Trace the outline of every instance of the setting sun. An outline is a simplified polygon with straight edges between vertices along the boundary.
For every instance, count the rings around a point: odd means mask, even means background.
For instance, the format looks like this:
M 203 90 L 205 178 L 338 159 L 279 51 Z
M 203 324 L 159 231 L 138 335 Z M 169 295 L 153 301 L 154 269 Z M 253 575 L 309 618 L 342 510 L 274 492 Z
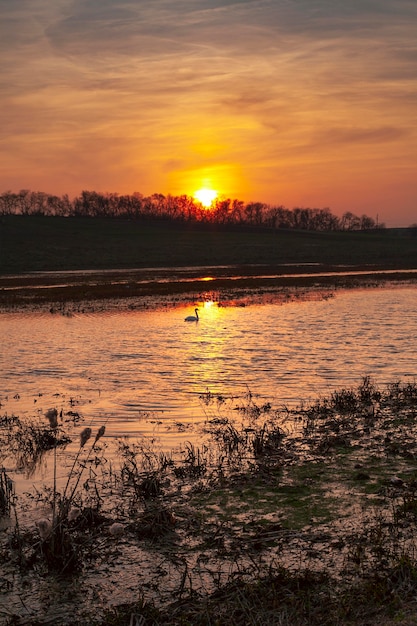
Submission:
M 195 192 L 194 196 L 204 207 L 209 208 L 217 197 L 218 193 L 214 189 L 202 188 Z

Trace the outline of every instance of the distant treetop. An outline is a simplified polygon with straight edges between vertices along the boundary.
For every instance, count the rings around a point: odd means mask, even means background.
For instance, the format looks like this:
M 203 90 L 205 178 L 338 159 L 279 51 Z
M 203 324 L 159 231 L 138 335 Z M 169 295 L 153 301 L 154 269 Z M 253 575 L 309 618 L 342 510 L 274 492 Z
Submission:
M 136 192 L 131 195 L 121 195 L 117 193 L 100 193 L 93 191 L 82 191 L 80 195 L 70 200 L 68 195 L 58 196 L 39 191 L 21 190 L 16 193 L 6 191 L 0 195 L 0 215 L 27 215 L 72 217 L 101 217 L 188 223 L 238 226 L 265 229 L 300 229 L 314 231 L 330 231 L 345 230 L 353 231 L 380 229 L 386 226 L 365 215 L 358 216 L 349 211 L 340 218 L 332 214 L 329 208 L 289 208 L 257 202 L 245 203 L 239 199 L 218 198 L 214 200 L 210 209 L 205 208 L 196 198 L 185 195 L 177 196 L 157 194 L 146 196 Z

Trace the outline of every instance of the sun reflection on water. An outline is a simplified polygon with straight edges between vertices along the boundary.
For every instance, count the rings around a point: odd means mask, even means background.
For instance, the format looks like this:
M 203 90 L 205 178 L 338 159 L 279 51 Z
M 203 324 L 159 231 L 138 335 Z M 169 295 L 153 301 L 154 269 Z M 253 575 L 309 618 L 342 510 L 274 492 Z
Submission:
M 168 441 L 174 437 L 172 429 L 167 435 L 169 421 L 190 422 L 205 419 L 198 398 L 208 389 L 213 393 L 238 395 L 249 391 L 285 406 L 311 399 L 340 385 L 351 385 L 366 374 L 377 375 L 385 380 L 401 379 L 406 375 L 417 375 L 416 353 L 409 338 L 416 335 L 415 289 L 387 291 L 352 291 L 327 300 L 295 302 L 279 305 L 222 306 L 215 293 L 207 290 L 197 302 L 171 309 L 139 310 L 87 315 L 75 314 L 70 318 L 57 315 L 0 315 L 0 329 L 3 345 L 0 361 L 2 376 L 0 400 L 2 412 L 33 416 L 52 407 L 79 413 L 87 420 L 96 420 L 99 426 L 105 418 L 108 436 L 139 435 L 155 436 L 155 431 Z M 200 320 L 187 326 L 183 320 L 197 306 Z

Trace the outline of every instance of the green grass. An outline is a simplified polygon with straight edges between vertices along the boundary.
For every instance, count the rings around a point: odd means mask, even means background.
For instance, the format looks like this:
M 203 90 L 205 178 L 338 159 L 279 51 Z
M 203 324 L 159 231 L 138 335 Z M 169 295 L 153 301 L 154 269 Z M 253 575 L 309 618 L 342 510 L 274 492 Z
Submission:
M 238 480 L 228 487 L 215 489 L 194 494 L 188 503 L 196 510 L 204 511 L 206 521 L 221 523 L 227 521 L 237 528 L 245 524 L 249 518 L 261 525 L 264 519 L 278 516 L 283 528 L 300 529 L 315 519 L 315 523 L 323 523 L 335 518 L 334 497 L 325 493 L 326 481 L 335 480 L 334 470 L 323 463 L 310 462 L 299 466 L 287 468 L 284 478 L 276 473 L 265 478 L 262 474 L 242 477 L 242 482 Z
M 410 229 L 384 230 L 372 232 L 341 232 L 327 233 L 296 231 L 261 232 L 210 230 L 199 228 L 176 227 L 162 224 L 100 218 L 78 218 L 15 216 L 3 216 L 0 220 L 0 274 L 20 273 L 30 271 L 160 267 L 248 264 L 316 263 L 327 264 L 372 265 L 396 268 L 417 268 L 417 239 Z

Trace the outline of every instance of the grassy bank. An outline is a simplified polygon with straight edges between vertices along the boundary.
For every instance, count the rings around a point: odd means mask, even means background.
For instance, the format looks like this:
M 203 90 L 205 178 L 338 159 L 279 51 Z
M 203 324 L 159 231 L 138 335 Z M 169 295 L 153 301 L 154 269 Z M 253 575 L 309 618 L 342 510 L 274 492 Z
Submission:
M 63 491 L 53 483 L 32 495 L 38 513 L 31 516 L 29 524 L 20 521 L 25 508 L 3 489 L 3 516 L 10 515 L 15 522 L 1 538 L 0 559 L 4 608 L 0 616 L 8 626 L 46 625 L 54 623 L 91 626 L 249 624 L 258 625 L 315 626 L 415 624 L 417 569 L 415 535 L 417 516 L 416 384 L 393 383 L 378 389 L 368 377 L 356 388 L 338 390 L 310 405 L 289 412 L 258 405 L 250 395 L 244 400 L 221 398 L 209 394 L 201 400 L 214 411 L 204 425 L 205 443 L 198 447 L 188 444 L 175 456 L 160 454 L 143 442 L 119 441 L 119 465 L 108 463 L 102 437 L 105 427 L 84 428 L 69 410 L 61 417 L 51 411 L 37 425 L 4 415 L 1 422 L 1 440 L 17 456 L 21 467 L 40 462 L 46 453 L 58 455 L 68 439 L 80 438 L 80 446 Z
M 140 222 L 95 218 L 78 218 L 3 216 L 0 221 L 0 274 L 12 274 L 30 271 L 47 271 L 92 269 L 157 267 L 265 264 L 273 266 L 285 263 L 303 264 L 316 263 L 327 265 L 344 264 L 361 266 L 368 265 L 390 268 L 417 268 L 417 239 L 410 230 L 384 230 L 372 232 L 343 232 L 327 233 L 296 231 L 256 232 L 187 229 L 161 224 L 148 224 Z

